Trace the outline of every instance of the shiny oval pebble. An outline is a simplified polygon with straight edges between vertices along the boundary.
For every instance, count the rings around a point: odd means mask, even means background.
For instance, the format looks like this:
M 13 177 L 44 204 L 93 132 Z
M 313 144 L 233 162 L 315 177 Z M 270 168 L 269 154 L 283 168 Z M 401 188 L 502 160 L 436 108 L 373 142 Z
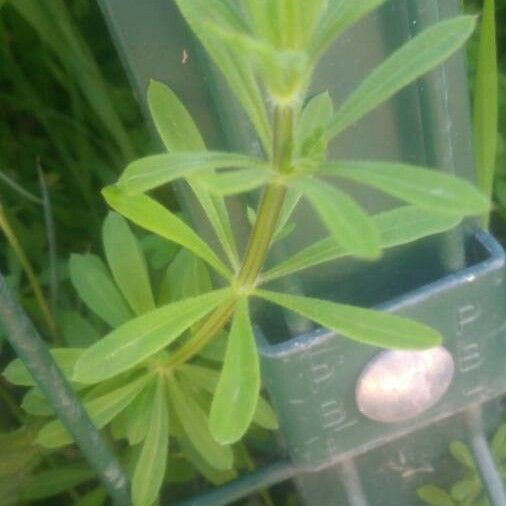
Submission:
M 451 382 L 454 372 L 454 361 L 449 352 L 443 346 L 422 351 L 404 351 L 392 350 L 381 352 L 366 365 L 358 380 L 355 394 L 358 408 L 366 417 L 379 422 L 390 423 L 399 422 L 411 419 L 419 415 L 435 404 L 446 392 Z

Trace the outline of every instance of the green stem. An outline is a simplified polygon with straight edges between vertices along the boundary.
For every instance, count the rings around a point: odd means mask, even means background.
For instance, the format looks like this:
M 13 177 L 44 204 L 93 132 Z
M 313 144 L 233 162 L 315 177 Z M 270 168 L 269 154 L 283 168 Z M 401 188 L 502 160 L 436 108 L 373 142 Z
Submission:
M 263 267 L 275 232 L 286 194 L 286 188 L 280 184 L 272 183 L 266 187 L 258 207 L 257 218 L 251 233 L 241 267 L 237 277 L 235 285 L 238 291 L 248 291 L 254 286 Z M 233 315 L 234 309 L 239 295 L 220 306 L 208 317 L 194 335 L 172 354 L 168 366 L 176 367 L 191 359 L 215 337 L 219 331 L 223 329 Z M 277 106 L 274 111 L 273 148 L 272 166 L 279 174 L 285 174 L 291 171 L 293 156 L 293 133 L 294 113 L 292 107 Z

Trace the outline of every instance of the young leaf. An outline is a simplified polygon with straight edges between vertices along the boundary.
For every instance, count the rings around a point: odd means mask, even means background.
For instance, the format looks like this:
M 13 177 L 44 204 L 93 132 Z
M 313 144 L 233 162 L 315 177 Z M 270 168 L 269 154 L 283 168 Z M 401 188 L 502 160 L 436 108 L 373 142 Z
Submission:
M 199 182 L 210 192 L 216 195 L 227 196 L 251 191 L 265 184 L 269 178 L 270 172 L 266 170 L 259 170 L 255 168 L 246 168 L 242 169 L 234 170 L 209 175 L 206 175 L 199 178 Z
M 36 501 L 54 496 L 65 492 L 94 478 L 95 472 L 88 467 L 84 466 L 70 465 L 67 465 L 41 471 L 31 476 L 24 482 L 20 490 L 20 499 L 24 501 Z
M 468 182 L 451 175 L 425 168 L 396 163 L 380 162 L 364 162 L 344 161 L 325 165 L 321 170 L 323 174 L 338 176 L 353 180 L 376 188 L 384 192 L 428 210 L 461 216 L 481 214 L 490 207 L 487 198 Z
M 73 369 L 75 364 L 85 350 L 77 348 L 55 348 L 50 350 L 51 355 L 66 378 L 71 378 Z M 11 383 L 16 385 L 32 387 L 38 385 L 26 368 L 23 362 L 19 358 L 12 361 L 6 368 L 3 373 L 4 377 Z
M 118 214 L 110 212 L 104 221 L 103 228 L 103 241 L 106 257 L 114 279 L 133 311 L 139 315 L 155 308 L 146 262 L 138 241 L 125 220 Z
M 307 198 L 319 215 L 322 221 L 337 242 L 354 254 L 361 257 L 373 259 L 378 257 L 380 253 L 380 247 L 379 234 L 371 218 L 349 197 L 343 192 L 320 180 L 307 177 L 295 180 L 293 187 Z
M 351 1 L 341 0 L 329 0 L 327 9 L 321 17 L 310 46 L 310 52 L 316 56 L 320 55 L 334 40 L 353 24 L 378 7 L 387 0 L 355 0 Z
M 132 446 L 137 444 L 144 440 L 150 427 L 151 408 L 154 404 L 155 394 L 157 390 L 157 383 L 154 381 L 146 386 L 143 390 L 125 410 L 123 413 L 125 416 L 124 424 L 125 434 L 129 442 Z
M 146 195 L 127 196 L 116 187 L 109 186 L 102 191 L 107 203 L 118 212 L 141 227 L 159 235 L 188 249 L 205 261 L 219 273 L 228 279 L 232 276 L 229 269 L 221 262 L 213 251 L 189 226 L 160 204 Z
M 495 0 L 484 0 L 481 22 L 479 50 L 477 58 L 477 70 L 474 89 L 474 105 L 473 118 L 474 148 L 478 186 L 485 195 L 491 198 L 497 148 L 498 106 L 498 79 L 495 19 Z M 484 224 L 488 225 L 488 213 L 484 218 Z
M 127 167 L 120 178 L 118 183 L 127 195 L 136 195 L 181 178 L 185 178 L 201 174 L 212 173 L 215 169 L 226 168 L 234 168 L 246 167 L 260 170 L 265 169 L 266 165 L 262 160 L 240 154 L 224 152 L 202 151 L 196 152 L 178 152 L 155 155 L 150 156 L 133 161 Z
M 374 70 L 351 94 L 337 112 L 329 126 L 329 139 L 333 138 L 351 124 L 355 122 L 392 96 L 405 86 L 443 62 L 465 42 L 474 30 L 476 19 L 472 16 L 460 16 L 452 19 L 442 21 L 420 33 L 396 51 Z
M 72 254 L 69 263 L 71 281 L 73 285 L 80 297 L 89 308 L 93 312 L 112 327 L 116 327 L 120 325 L 131 318 L 131 313 L 126 304 L 123 298 L 117 289 L 108 272 L 106 267 L 100 258 L 95 255 L 89 254 L 84 255 Z
M 241 439 L 251 423 L 258 401 L 260 393 L 260 368 L 253 330 L 251 326 L 248 307 L 246 299 L 242 299 L 237 305 L 233 318 L 223 367 L 213 399 L 210 412 L 210 431 L 214 438 L 221 444 L 231 444 Z
M 437 331 L 421 323 L 405 318 L 383 312 L 346 305 L 319 299 L 292 295 L 264 290 L 256 290 L 255 295 L 293 311 L 325 327 L 353 340 L 361 343 L 384 348 L 409 349 L 424 349 L 440 345 L 442 337 Z
M 211 19 L 220 25 L 230 29 L 235 29 L 239 27 L 228 24 L 220 23 L 221 19 L 215 17 L 218 12 L 215 8 L 215 4 L 205 0 L 176 0 L 178 7 L 188 23 L 228 82 L 230 88 L 240 102 L 253 125 L 266 153 L 270 154 L 270 147 L 271 135 L 267 112 L 262 95 L 250 62 L 238 51 L 232 47 L 228 47 L 209 30 L 206 20 Z
M 231 448 L 217 443 L 210 433 L 208 417 L 189 392 L 183 390 L 177 380 L 173 377 L 168 383 L 169 392 L 171 403 L 182 427 L 195 449 L 208 464 L 216 469 L 223 470 L 231 469 L 233 462 L 233 454 Z
M 333 115 L 333 106 L 332 101 L 328 92 L 322 92 L 311 99 L 305 106 L 301 114 L 300 120 L 297 125 L 296 140 L 299 156 L 318 157 L 319 160 L 324 158 L 327 142 L 327 127 Z
M 443 489 L 439 487 L 431 485 L 425 485 L 417 489 L 417 495 L 426 503 L 431 506 L 456 506 L 456 505 L 448 493 Z
M 160 136 L 168 152 L 179 151 L 205 151 L 205 145 L 195 123 L 186 109 L 170 88 L 159 82 L 151 81 L 148 90 L 148 102 L 151 114 Z M 201 186 L 197 178 L 189 178 L 188 182 L 216 233 L 222 247 L 232 265 L 237 263 L 238 257 L 234 238 L 226 206 L 222 198 L 210 195 Z
M 379 231 L 381 247 L 387 248 L 412 242 L 421 238 L 446 231 L 456 226 L 462 220 L 459 216 L 437 213 L 421 209 L 415 206 L 404 206 L 395 209 L 380 213 L 372 217 Z M 348 251 L 335 241 L 331 236 L 310 245 L 272 268 L 264 273 L 261 278 L 263 283 L 330 261 L 349 255 Z
M 62 311 L 58 316 L 58 320 L 66 345 L 72 348 L 85 348 L 97 341 L 101 337 L 99 333 L 88 320 L 84 318 L 76 311 L 72 310 Z
M 147 434 L 139 457 L 137 461 L 132 481 L 132 497 L 134 506 L 143 506 L 153 504 L 158 496 L 165 474 L 169 440 L 169 422 L 164 380 L 160 377 L 157 382 L 155 395 L 149 414 Z
M 455 459 L 463 465 L 469 469 L 474 470 L 476 469 L 473 457 L 469 448 L 466 444 L 460 441 L 451 441 L 449 448 L 450 452 Z
M 267 41 L 253 37 L 243 32 L 223 28 L 211 23 L 207 23 L 207 29 L 217 38 L 222 39 L 224 44 L 241 52 L 244 58 L 251 62 L 264 86 L 274 101 L 278 103 L 290 103 L 297 99 L 306 84 L 306 80 L 309 67 L 307 54 L 301 50 L 277 48 Z
M 84 352 L 75 365 L 73 380 L 84 383 L 96 383 L 112 377 L 135 366 L 170 344 L 192 325 L 211 311 L 228 297 L 230 293 L 228 289 L 220 289 L 204 295 L 183 300 L 168 305 L 131 320 L 113 331 Z
M 125 385 L 115 389 L 101 396 L 84 403 L 84 407 L 97 428 L 101 429 L 109 423 L 131 403 L 142 390 L 150 379 L 149 375 L 144 375 L 139 378 Z M 72 443 L 73 439 L 67 430 L 59 420 L 54 420 L 45 425 L 38 434 L 37 439 L 37 443 L 46 448 L 58 448 Z

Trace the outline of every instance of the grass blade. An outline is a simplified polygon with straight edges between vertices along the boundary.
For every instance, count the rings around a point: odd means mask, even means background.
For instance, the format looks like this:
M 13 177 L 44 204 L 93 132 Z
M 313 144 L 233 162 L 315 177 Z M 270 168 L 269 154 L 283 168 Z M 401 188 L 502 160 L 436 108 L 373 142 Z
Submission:
M 481 22 L 480 39 L 477 62 L 477 70 L 474 89 L 474 105 L 473 116 L 474 138 L 474 148 L 478 185 L 481 191 L 491 198 L 494 175 L 497 146 L 498 118 L 498 76 L 495 19 L 495 0 L 484 0 Z M 482 219 L 484 226 L 488 228 L 489 214 L 485 213 Z

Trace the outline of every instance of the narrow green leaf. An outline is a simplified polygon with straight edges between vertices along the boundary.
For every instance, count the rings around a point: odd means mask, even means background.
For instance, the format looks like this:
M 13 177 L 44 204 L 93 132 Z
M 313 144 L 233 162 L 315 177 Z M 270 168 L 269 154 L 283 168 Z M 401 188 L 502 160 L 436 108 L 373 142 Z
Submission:
M 421 209 L 415 206 L 404 206 L 395 209 L 380 213 L 372 217 L 379 231 L 381 247 L 386 248 L 409 243 L 421 238 L 446 231 L 456 226 L 462 220 L 459 216 L 437 213 Z M 335 260 L 349 255 L 348 251 L 335 241 L 331 236 L 310 245 L 262 274 L 263 283 L 318 265 L 322 263 Z
M 341 304 L 319 299 L 292 295 L 264 290 L 256 290 L 255 295 L 293 311 L 327 328 L 358 342 L 383 348 L 408 349 L 424 349 L 439 345 L 442 338 L 438 331 L 416 321 L 383 312 Z
M 148 102 L 151 114 L 163 143 L 169 152 L 188 151 L 205 151 L 205 144 L 191 116 L 185 107 L 168 86 L 156 81 L 151 81 L 148 90 Z M 222 247 L 232 265 L 236 265 L 238 261 L 236 246 L 226 206 L 222 198 L 215 195 L 209 195 L 201 185 L 197 178 L 189 178 L 188 182 L 216 233 Z
M 272 431 L 277 430 L 279 426 L 278 420 L 276 414 L 271 406 L 268 401 L 263 398 L 264 397 L 259 397 L 257 407 L 254 416 L 253 421 L 259 426 Z
M 51 355 L 66 378 L 71 378 L 73 369 L 75 364 L 85 350 L 78 348 L 55 348 L 50 350 Z M 38 385 L 26 368 L 22 361 L 19 358 L 12 361 L 6 368 L 3 373 L 4 377 L 11 383 L 16 385 L 32 387 Z
M 190 364 L 185 364 L 180 370 L 189 383 L 210 393 L 214 394 L 216 390 L 219 378 L 219 373 L 218 371 L 201 366 Z M 257 403 L 253 418 L 253 422 L 260 426 L 269 430 L 276 430 L 278 426 L 277 418 L 272 408 L 264 398 L 260 396 Z
M 154 405 L 155 393 L 158 389 L 155 381 L 146 386 L 143 390 L 125 410 L 124 413 L 125 417 L 124 422 L 125 435 L 132 446 L 137 444 L 144 440 L 147 434 L 151 424 L 150 419 L 151 413 L 150 408 Z
M 66 345 L 72 348 L 85 348 L 97 341 L 101 337 L 99 333 L 88 320 L 82 317 L 77 311 L 70 310 L 68 311 L 62 311 L 58 316 L 58 320 Z
M 183 454 L 194 467 L 206 480 L 214 485 L 221 485 L 232 480 L 237 477 L 237 471 L 233 468 L 225 470 L 220 470 L 208 464 L 207 462 L 195 448 L 184 432 L 177 418 L 173 417 L 171 420 L 171 428 L 175 425 L 177 426 L 177 434 L 176 438 L 179 446 L 182 450 Z
M 355 0 L 351 1 L 343 0 L 329 0 L 327 9 L 321 17 L 310 46 L 310 52 L 316 56 L 320 55 L 338 37 L 349 27 L 385 2 L 387 0 Z
M 372 220 L 361 207 L 343 192 L 320 180 L 308 177 L 295 180 L 293 187 L 308 199 L 335 240 L 353 254 L 362 257 L 371 259 L 379 257 L 380 252 L 380 245 L 379 234 Z
M 260 369 L 254 334 L 252 328 L 246 299 L 242 299 L 237 305 L 233 318 L 223 367 L 213 399 L 210 412 L 210 430 L 213 437 L 221 444 L 231 444 L 241 439 L 251 423 L 257 404 L 260 392 Z
M 129 195 L 136 195 L 181 178 L 185 178 L 201 174 L 207 174 L 221 168 L 241 167 L 266 168 L 265 162 L 259 159 L 240 154 L 224 152 L 202 151 L 196 152 L 178 152 L 154 155 L 136 160 L 128 165 L 118 182 L 122 189 Z
M 251 191 L 258 188 L 266 183 L 271 175 L 270 171 L 264 170 L 260 170 L 256 168 L 245 168 L 242 169 L 227 171 L 200 177 L 199 182 L 211 193 L 215 195 L 227 196 Z
M 474 141 L 474 148 L 478 185 L 481 191 L 491 198 L 494 175 L 497 147 L 498 111 L 498 79 L 495 16 L 495 0 L 484 0 L 481 20 L 479 49 L 477 59 L 477 70 L 474 89 L 474 109 L 473 113 Z M 484 223 L 488 227 L 488 212 L 484 217 Z
M 168 383 L 169 393 L 172 405 L 182 427 L 195 449 L 208 464 L 216 469 L 223 470 L 231 469 L 233 462 L 233 454 L 230 447 L 219 444 L 212 436 L 209 430 L 209 421 L 206 414 L 195 400 L 190 393 L 183 390 L 174 377 Z
M 204 262 L 187 250 L 181 250 L 177 255 L 166 271 L 161 288 L 160 294 L 165 301 L 165 304 L 171 301 L 175 302 L 179 300 L 203 294 L 213 289 L 213 284 L 207 268 Z
M 160 377 L 157 382 L 155 396 L 150 410 L 147 434 L 139 457 L 136 464 L 132 482 L 132 497 L 134 506 L 144 506 L 153 504 L 157 498 L 164 479 L 169 441 L 169 422 L 164 380 Z
M 325 165 L 321 170 L 322 174 L 338 176 L 371 186 L 391 195 L 431 211 L 451 214 L 461 216 L 481 214 L 489 208 L 489 203 L 486 197 L 467 181 L 448 174 L 426 168 L 402 164 L 385 162 L 351 161 L 344 161 Z
M 169 87 L 162 83 L 151 79 L 149 86 L 147 98 L 150 112 L 160 137 L 166 148 L 169 152 L 178 151 L 204 150 L 205 146 L 204 142 L 198 129 L 186 108 Z
M 452 486 L 450 491 L 452 498 L 458 501 L 473 500 L 479 493 L 482 487 L 481 483 L 477 475 L 475 478 L 459 480 Z
M 86 350 L 77 362 L 74 369 L 74 380 L 84 383 L 96 383 L 112 377 L 135 366 L 170 344 L 192 325 L 211 311 L 221 302 L 227 298 L 230 292 L 226 289 L 211 292 L 207 294 L 170 304 L 129 321 L 106 336 L 90 348 Z
M 460 441 L 451 441 L 449 448 L 450 452 L 455 459 L 463 465 L 469 469 L 475 470 L 476 468 L 472 454 L 468 446 L 464 443 Z
M 139 243 L 137 239 L 124 219 L 116 213 L 110 212 L 104 221 L 103 228 L 103 241 L 106 257 L 115 282 L 135 313 L 142 314 L 155 308 L 153 296 L 145 259 Z
M 474 30 L 476 19 L 472 16 L 460 16 L 452 19 L 442 21 L 420 33 L 392 54 L 363 81 L 351 94 L 337 112 L 329 126 L 329 138 L 333 138 L 351 124 L 355 122 L 399 91 L 401 89 L 441 63 L 462 46 Z
M 142 390 L 150 378 L 147 374 L 125 385 L 115 389 L 101 396 L 84 403 L 84 406 L 95 426 L 100 429 L 104 427 L 110 422 L 130 404 Z M 58 448 L 72 443 L 72 437 L 63 425 L 59 420 L 54 420 L 45 425 L 38 434 L 36 442 L 46 448 Z
M 417 496 L 427 504 L 431 506 L 456 506 L 456 505 L 448 493 L 443 489 L 439 487 L 431 485 L 424 485 L 424 486 L 417 488 Z
M 229 29 L 238 27 L 220 23 L 221 19 L 216 19 L 216 13 L 215 4 L 205 0 L 176 0 L 179 9 L 227 81 L 232 91 L 240 102 L 253 125 L 266 153 L 270 153 L 271 132 L 267 112 L 261 92 L 250 63 L 239 51 L 232 47 L 228 47 L 209 30 L 207 20 L 214 20 L 217 24 Z
M 110 206 L 124 216 L 141 227 L 159 235 L 188 249 L 201 258 L 227 279 L 231 279 L 231 271 L 221 262 L 213 251 L 189 226 L 160 204 L 146 195 L 128 196 L 115 187 L 110 186 L 103 189 L 103 195 Z
M 116 327 L 131 318 L 131 313 L 101 259 L 95 255 L 89 254 L 84 255 L 72 254 L 69 263 L 70 273 L 70 277 L 73 285 L 80 297 L 88 307 L 93 312 L 112 327 Z
M 25 480 L 20 490 L 20 498 L 24 501 L 36 501 L 54 496 L 65 492 L 94 478 L 95 474 L 88 466 L 67 465 L 41 471 Z

